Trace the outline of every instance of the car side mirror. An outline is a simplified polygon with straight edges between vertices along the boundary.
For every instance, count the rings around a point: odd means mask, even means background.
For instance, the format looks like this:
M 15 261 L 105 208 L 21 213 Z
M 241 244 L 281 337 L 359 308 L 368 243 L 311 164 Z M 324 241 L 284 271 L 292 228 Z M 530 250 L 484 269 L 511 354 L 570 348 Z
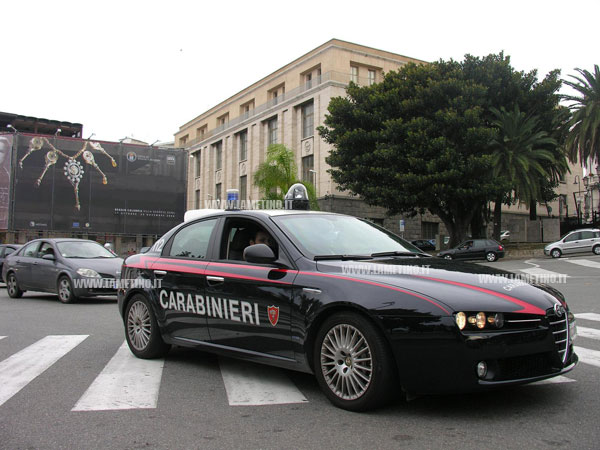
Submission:
M 55 255 L 50 253 L 51 254 L 44 254 L 42 257 L 42 259 L 46 260 L 50 260 L 52 261 L 56 260 Z
M 270 247 L 265 244 L 255 244 L 245 248 L 243 254 L 243 259 L 248 262 L 252 263 L 265 264 L 269 264 L 274 263 L 277 259 L 273 251 Z

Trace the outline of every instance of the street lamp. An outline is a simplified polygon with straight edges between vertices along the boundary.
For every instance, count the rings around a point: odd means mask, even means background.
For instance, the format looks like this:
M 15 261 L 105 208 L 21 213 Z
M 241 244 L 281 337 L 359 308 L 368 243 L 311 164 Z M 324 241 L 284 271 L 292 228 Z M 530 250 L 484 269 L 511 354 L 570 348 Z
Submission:
M 579 175 L 575 175 L 574 185 L 579 185 L 579 189 L 577 193 L 577 197 L 576 199 L 575 192 L 573 192 L 574 200 L 576 205 L 577 211 L 578 221 L 578 225 L 582 224 L 581 223 L 581 199 L 580 195 L 581 191 L 581 179 Z
M 314 185 L 315 189 L 315 196 L 318 198 L 317 186 L 316 181 L 316 174 L 317 174 L 316 170 L 312 169 L 309 169 L 309 173 L 313 174 L 312 175 L 311 177 L 312 179 L 312 184 Z

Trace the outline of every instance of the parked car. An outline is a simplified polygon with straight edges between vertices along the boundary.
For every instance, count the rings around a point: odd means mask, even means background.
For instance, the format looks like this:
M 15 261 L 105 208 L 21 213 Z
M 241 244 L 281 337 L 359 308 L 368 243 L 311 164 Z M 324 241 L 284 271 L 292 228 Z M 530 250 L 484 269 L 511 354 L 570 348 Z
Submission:
M 580 229 L 569 232 L 558 241 L 548 244 L 544 249 L 545 255 L 557 258 L 564 254 L 569 254 L 585 252 L 592 252 L 597 255 L 600 255 L 600 229 Z
M 4 261 L 6 257 L 17 250 L 23 246 L 19 244 L 0 244 L 0 273 L 1 273 Z
M 420 240 L 415 240 L 411 241 L 411 243 L 420 249 L 425 251 L 430 250 L 435 250 L 436 248 L 435 243 L 431 241 L 433 240 L 418 239 Z
M 351 410 L 371 409 L 391 400 L 399 389 L 411 394 L 476 391 L 539 380 L 567 373 L 578 361 L 571 342 L 575 334 L 575 320 L 562 294 L 552 288 L 522 283 L 515 287 L 508 271 L 431 257 L 401 238 L 372 223 L 347 215 L 301 210 L 270 210 L 240 211 L 199 210 L 186 213 L 184 222 L 159 239 L 147 253 L 130 256 L 123 265 L 121 279 L 140 282 L 141 287 L 119 289 L 118 304 L 128 345 L 134 356 L 146 359 L 164 357 L 173 344 L 313 374 L 325 394 L 334 405 Z M 482 278 L 482 274 L 494 279 L 493 284 Z
M 39 239 L 31 241 L 6 258 L 2 270 L 2 279 L 6 281 L 8 294 L 11 298 L 19 298 L 26 291 L 57 293 L 60 301 L 64 303 L 74 303 L 78 297 L 86 297 L 98 295 L 116 295 L 116 279 L 121 267 L 123 259 L 116 256 L 96 242 L 88 240 L 62 238 L 64 239 Z
M 500 240 L 501 242 L 506 241 L 510 241 L 510 231 L 508 230 L 503 230 L 505 231 L 501 231 Z
M 492 239 L 470 239 L 465 241 L 453 248 L 439 252 L 437 256 L 447 259 L 485 259 L 490 262 L 496 261 L 499 258 L 504 257 L 504 247 L 496 241 Z

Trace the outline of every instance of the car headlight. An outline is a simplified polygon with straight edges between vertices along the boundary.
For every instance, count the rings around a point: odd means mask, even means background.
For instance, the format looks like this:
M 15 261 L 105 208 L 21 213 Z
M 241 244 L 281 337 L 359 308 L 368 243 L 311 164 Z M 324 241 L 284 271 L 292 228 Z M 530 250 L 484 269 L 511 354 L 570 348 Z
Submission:
M 487 314 L 483 312 L 471 313 L 459 312 L 455 314 L 455 321 L 460 330 L 466 329 L 477 330 L 481 330 L 493 328 L 498 329 L 504 327 L 504 317 L 502 313 L 489 313 Z
M 84 277 L 93 278 L 100 278 L 100 276 L 95 270 L 87 268 L 80 268 L 76 270 L 78 274 Z

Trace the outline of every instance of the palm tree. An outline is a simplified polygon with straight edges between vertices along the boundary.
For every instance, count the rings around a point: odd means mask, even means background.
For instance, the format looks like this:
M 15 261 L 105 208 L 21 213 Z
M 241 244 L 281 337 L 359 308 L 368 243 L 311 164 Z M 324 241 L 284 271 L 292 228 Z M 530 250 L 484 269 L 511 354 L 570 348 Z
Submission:
M 294 153 L 282 144 L 272 144 L 267 149 L 267 154 L 264 162 L 260 164 L 254 175 L 254 185 L 260 188 L 264 200 L 280 200 L 282 201 L 289 188 L 296 183 L 302 183 L 307 189 L 309 197 L 311 209 L 318 210 L 318 207 L 314 185 L 311 183 L 298 180 L 298 172 Z
M 566 146 L 570 160 L 574 162 L 579 158 L 583 165 L 589 160 L 591 164 L 595 160 L 600 162 L 600 69 L 598 65 L 594 65 L 594 73 L 579 68 L 575 69 L 582 77 L 571 75 L 576 81 L 564 81 L 564 83 L 577 91 L 580 95 L 563 95 L 562 98 L 573 103 L 569 108 L 574 112 L 568 124 L 570 132 L 567 137 Z
M 491 122 L 498 128 L 498 136 L 489 143 L 492 149 L 492 172 L 494 177 L 506 182 L 506 187 L 510 189 L 503 192 L 501 187 L 496 198 L 494 212 L 494 238 L 499 240 L 501 224 L 501 208 L 503 201 L 519 200 L 531 204 L 541 197 L 541 180 L 546 179 L 555 180 L 567 171 L 566 159 L 557 147 L 557 142 L 544 131 L 538 131 L 538 119 L 534 117 L 527 117 L 516 105 L 514 111 L 507 111 L 503 108 L 499 111 L 494 108 L 490 109 L 496 119 Z

